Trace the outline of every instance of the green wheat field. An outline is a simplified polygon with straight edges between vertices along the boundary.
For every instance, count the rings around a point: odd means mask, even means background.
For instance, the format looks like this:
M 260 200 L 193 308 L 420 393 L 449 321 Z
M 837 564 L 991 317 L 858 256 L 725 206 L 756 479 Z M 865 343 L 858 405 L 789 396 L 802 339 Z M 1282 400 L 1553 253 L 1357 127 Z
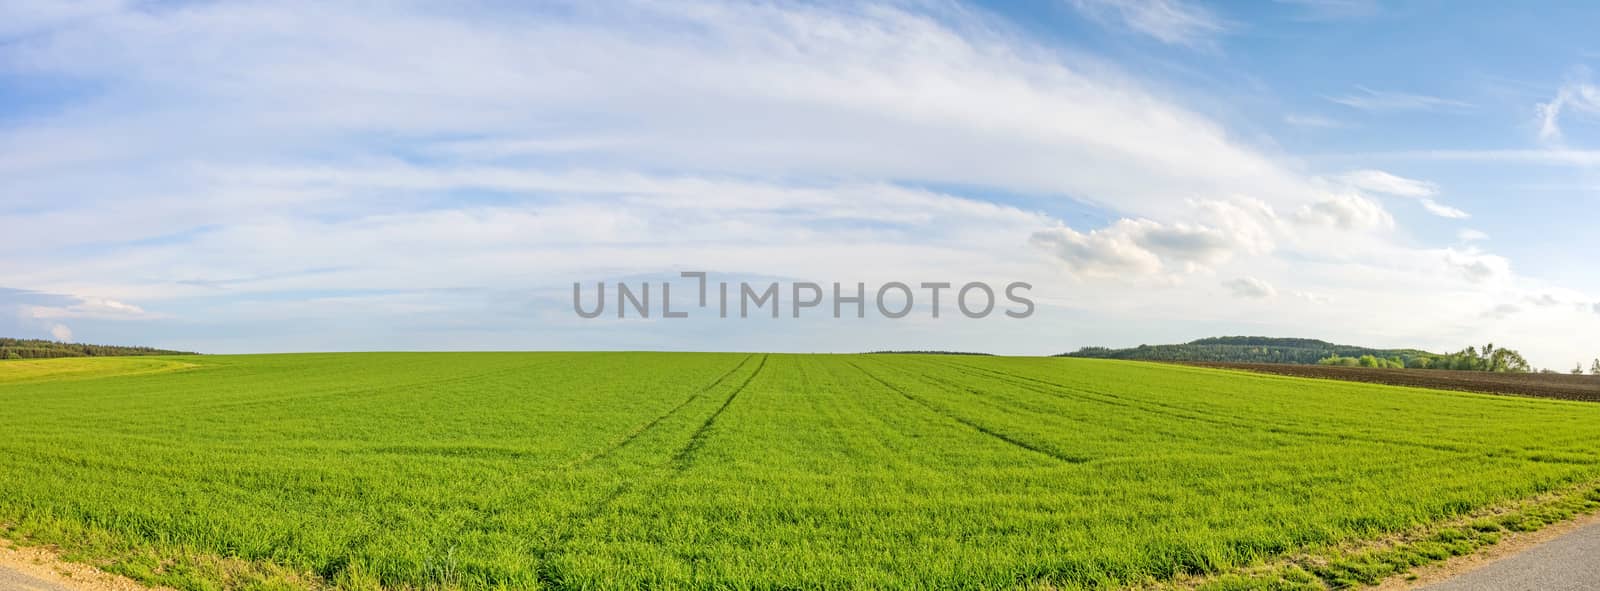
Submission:
M 1306 550 L 1371 539 L 1600 478 L 1600 405 L 1298 379 L 1139 362 L 958 356 L 615 353 L 385 353 L 77 359 L 0 362 L 0 534 L 149 582 L 181 588 L 624 589 L 892 589 L 1115 588 L 1225 572 Z

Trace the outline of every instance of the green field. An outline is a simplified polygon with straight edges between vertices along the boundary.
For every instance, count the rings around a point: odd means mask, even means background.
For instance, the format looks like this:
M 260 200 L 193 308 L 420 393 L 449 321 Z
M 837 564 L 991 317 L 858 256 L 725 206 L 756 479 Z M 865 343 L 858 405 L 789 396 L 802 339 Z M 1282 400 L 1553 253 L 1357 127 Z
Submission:
M 459 354 L 322 354 L 0 362 L 0 536 L 58 546 L 70 556 L 148 581 L 192 589 L 256 586 L 458 588 L 1097 588 L 1229 570 L 1300 550 L 1372 538 L 1600 477 L 1600 405 L 1462 394 L 1120 361 L 939 356 L 601 353 L 467 353 Z

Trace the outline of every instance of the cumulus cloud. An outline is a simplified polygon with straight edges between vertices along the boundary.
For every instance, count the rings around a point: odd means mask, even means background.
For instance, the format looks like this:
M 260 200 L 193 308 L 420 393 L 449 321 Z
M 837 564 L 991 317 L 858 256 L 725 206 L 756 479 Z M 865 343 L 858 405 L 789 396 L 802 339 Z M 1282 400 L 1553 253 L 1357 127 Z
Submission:
M 1035 232 L 1030 241 L 1054 255 L 1070 273 L 1088 276 L 1143 276 L 1166 272 L 1191 272 L 1225 262 L 1240 254 L 1260 254 L 1273 250 L 1278 220 L 1272 209 L 1262 202 L 1250 200 L 1232 201 L 1210 200 L 1190 203 L 1193 222 L 1164 223 L 1142 218 L 1124 218 L 1106 227 L 1083 232 L 1062 225 Z
M 1275 297 L 1277 292 L 1273 286 L 1265 281 L 1254 277 L 1241 277 L 1222 283 L 1235 297 L 1253 299 L 1265 299 Z
M 1394 219 L 1379 203 L 1356 194 L 1336 194 L 1322 200 L 1303 206 L 1294 214 L 1293 219 L 1301 224 L 1327 227 L 1344 230 L 1359 231 L 1386 230 L 1394 227 Z
M 54 340 L 64 342 L 71 342 L 73 339 L 73 333 L 71 329 L 65 325 L 57 323 L 52 326 L 49 332 Z
M 1195 46 L 1204 44 L 1228 29 L 1226 24 L 1204 7 L 1184 0 L 1070 0 L 1070 4 L 1086 15 L 1101 22 L 1115 24 L 1156 39 L 1166 44 Z
M 1138 243 L 1138 228 L 1155 222 L 1124 219 L 1109 227 L 1085 232 L 1062 226 L 1036 232 L 1031 237 L 1031 242 L 1056 256 L 1068 271 L 1081 276 L 1096 276 L 1113 277 L 1159 273 L 1164 268 L 1158 255 Z
M 1510 262 L 1502 256 L 1485 253 L 1475 248 L 1469 248 L 1462 250 L 1452 248 L 1439 251 L 1445 262 L 1461 276 L 1472 282 L 1484 282 L 1506 278 L 1510 276 Z

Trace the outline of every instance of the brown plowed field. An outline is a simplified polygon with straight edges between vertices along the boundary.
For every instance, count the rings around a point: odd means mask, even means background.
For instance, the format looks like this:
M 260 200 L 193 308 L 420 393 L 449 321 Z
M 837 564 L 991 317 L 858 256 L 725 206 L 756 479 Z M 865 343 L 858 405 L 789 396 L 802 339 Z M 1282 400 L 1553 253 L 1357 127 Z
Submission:
M 1249 371 L 1299 377 L 1342 380 L 1416 387 L 1600 402 L 1600 376 L 1560 374 L 1514 374 L 1441 370 L 1360 368 L 1311 365 L 1245 363 L 1215 363 L 1193 362 L 1185 365 Z

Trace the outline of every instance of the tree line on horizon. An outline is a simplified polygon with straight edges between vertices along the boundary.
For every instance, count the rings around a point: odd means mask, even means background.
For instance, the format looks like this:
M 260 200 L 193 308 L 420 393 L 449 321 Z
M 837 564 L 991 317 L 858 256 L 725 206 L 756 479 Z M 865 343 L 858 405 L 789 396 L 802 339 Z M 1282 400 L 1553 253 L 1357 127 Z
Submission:
M 1335 354 L 1318 361 L 1318 365 L 1358 367 L 1406 369 L 1430 369 L 1464 371 L 1479 371 L 1501 373 L 1527 373 L 1534 370 L 1524 357 L 1515 350 L 1495 347 L 1492 342 L 1480 349 L 1474 346 L 1469 346 L 1455 353 L 1437 355 L 1429 354 L 1417 354 L 1384 358 L 1368 354 L 1357 357 L 1345 357 Z
M 0 338 L 0 360 L 39 359 L 75 357 L 134 356 L 195 354 L 190 352 L 168 350 L 139 346 L 116 346 L 61 342 L 41 339 L 28 339 Z
M 1247 336 L 1226 336 L 1200 339 L 1181 344 L 1161 345 L 1141 345 L 1130 348 L 1084 347 L 1074 352 L 1058 355 L 1066 357 L 1161 361 L 1239 363 L 1314 364 L 1333 366 L 1403 369 L 1428 369 L 1509 373 L 1561 373 L 1551 370 L 1537 370 L 1515 349 L 1496 347 L 1492 342 L 1482 347 L 1470 346 L 1453 353 L 1437 353 L 1416 349 L 1378 349 L 1336 344 L 1314 339 Z M 1590 365 L 1590 373 L 1600 376 L 1600 357 Z M 1581 364 L 1569 373 L 1584 374 Z
M 1130 348 L 1084 347 L 1074 352 L 1061 354 L 1067 357 L 1162 361 L 1245 363 L 1315 364 L 1331 356 L 1359 358 L 1366 355 L 1382 359 L 1430 354 L 1425 351 L 1409 349 L 1377 349 L 1336 344 L 1314 339 L 1240 336 L 1206 338 L 1180 344 L 1158 345 L 1141 345 Z

